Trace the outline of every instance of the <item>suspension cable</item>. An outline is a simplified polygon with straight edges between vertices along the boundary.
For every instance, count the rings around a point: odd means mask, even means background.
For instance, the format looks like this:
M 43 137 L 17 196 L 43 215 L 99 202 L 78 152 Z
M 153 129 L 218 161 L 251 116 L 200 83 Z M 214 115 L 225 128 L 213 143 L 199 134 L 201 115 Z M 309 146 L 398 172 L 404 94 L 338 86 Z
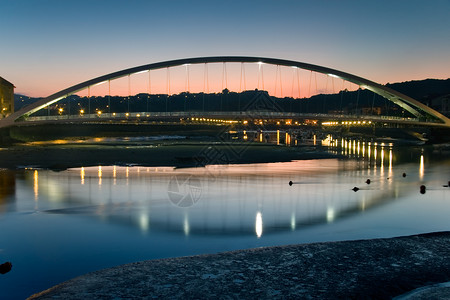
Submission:
M 242 74 L 243 76 L 242 72 L 243 64 L 241 61 L 240 79 L 239 84 L 239 93 L 243 92 L 242 91 Z
M 332 93 L 335 94 L 335 90 L 334 77 L 331 77 L 332 85 Z
M 259 91 L 260 87 L 260 79 L 261 67 L 261 63 L 258 63 L 258 68 L 257 79 L 258 77 L 257 82 L 257 88 Z
M 226 63 L 224 63 L 225 78 L 225 88 L 228 89 L 228 81 L 227 70 Z
M 356 107 L 355 111 L 355 115 L 357 115 L 359 102 L 361 87 L 359 86 L 357 93 Z
M 283 98 L 283 94 L 282 81 L 282 70 L 280 67 L 280 73 L 279 71 L 280 75 L 279 73 L 280 77 L 279 75 L 280 81 L 280 98 Z
M 88 113 L 90 119 L 91 112 L 90 97 L 90 86 L 88 86 Z
M 310 74 L 309 86 L 308 91 L 308 98 L 311 98 L 311 90 L 312 76 L 312 71 L 311 69 Z
M 111 82 L 112 81 L 108 80 L 108 109 L 109 107 L 108 111 L 109 115 L 111 112 L 111 105 L 110 101 L 111 95 Z
M 167 94 L 169 97 L 170 93 L 170 71 L 168 66 L 166 69 L 167 72 L 166 73 L 167 76 L 166 81 L 166 88 Z
M 238 105 L 238 112 L 240 111 L 240 107 L 241 97 L 243 90 L 242 92 L 242 87 L 243 71 L 243 64 L 241 61 L 240 77 L 239 88 Z
M 207 87 L 207 92 L 208 94 L 210 90 L 209 81 L 209 73 L 208 66 L 205 62 L 206 69 L 206 73 Z
M 263 64 L 261 64 L 261 71 L 262 85 L 262 90 L 264 90 L 264 75 L 263 68 Z
M 318 88 L 317 77 L 317 73 L 315 72 L 314 74 L 315 84 L 316 96 L 318 93 Z
M 279 67 L 277 64 L 276 73 L 275 82 L 274 97 L 278 96 L 277 95 L 277 89 L 278 77 L 278 73 Z
M 190 83 L 189 68 L 189 64 L 186 64 L 185 67 L 186 67 L 185 72 L 186 79 L 185 82 L 185 91 L 189 93 L 190 91 Z
M 343 98 L 345 91 L 345 81 L 346 80 L 342 79 L 342 90 L 340 102 L 340 111 L 343 112 L 343 107 L 342 109 L 343 102 Z
M 149 104 L 151 93 L 151 71 L 149 68 L 148 75 L 148 89 L 147 106 L 147 112 L 149 112 Z
M 170 92 L 170 74 L 169 67 L 167 67 L 166 70 L 166 93 L 167 91 L 166 100 L 165 107 L 166 109 L 166 115 L 168 111 L 168 100 Z
M 224 82 L 225 78 L 224 80 L 225 74 L 225 62 L 223 62 L 222 65 L 222 82 L 221 89 L 223 93 L 224 87 Z
M 295 70 L 296 69 L 292 68 L 293 71 L 292 74 L 291 91 L 291 94 L 290 94 L 293 99 L 294 97 L 294 91 L 295 75 Z
M 244 81 L 244 90 L 248 90 L 246 88 L 246 77 L 245 66 L 243 63 L 243 74 L 244 78 L 243 83 Z
M 130 110 L 130 105 L 131 89 L 131 81 L 130 74 L 128 74 L 128 107 L 127 111 L 129 114 Z
M 204 63 L 203 74 L 203 89 L 202 106 L 202 111 L 204 112 L 205 105 L 205 101 L 206 85 L 206 63 Z
M 328 80 L 329 76 L 327 73 L 326 78 L 325 92 L 323 94 L 323 111 L 325 114 L 326 99 L 328 91 Z

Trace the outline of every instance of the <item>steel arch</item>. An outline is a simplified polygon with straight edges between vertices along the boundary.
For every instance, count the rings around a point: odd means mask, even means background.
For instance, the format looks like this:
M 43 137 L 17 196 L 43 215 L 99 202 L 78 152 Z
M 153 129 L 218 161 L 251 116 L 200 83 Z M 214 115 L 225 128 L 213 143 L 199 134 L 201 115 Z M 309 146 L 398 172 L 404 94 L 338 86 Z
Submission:
M 260 63 L 292 67 L 303 69 L 325 74 L 351 82 L 378 94 L 401 107 L 419 118 L 424 116 L 423 112 L 427 113 L 438 120 L 435 124 L 446 127 L 450 127 L 450 119 L 433 109 L 410 97 L 377 83 L 364 78 L 334 69 L 312 64 L 288 60 L 272 58 L 239 56 L 214 56 L 212 57 L 201 57 L 181 59 L 153 63 L 126 69 L 101 76 L 75 85 L 53 94 L 17 111 L 6 118 L 0 121 L 0 128 L 13 125 L 19 118 L 29 115 L 70 95 L 87 88 L 107 81 L 116 79 L 144 71 L 147 71 L 172 67 L 188 64 L 223 63 L 233 62 L 236 63 Z

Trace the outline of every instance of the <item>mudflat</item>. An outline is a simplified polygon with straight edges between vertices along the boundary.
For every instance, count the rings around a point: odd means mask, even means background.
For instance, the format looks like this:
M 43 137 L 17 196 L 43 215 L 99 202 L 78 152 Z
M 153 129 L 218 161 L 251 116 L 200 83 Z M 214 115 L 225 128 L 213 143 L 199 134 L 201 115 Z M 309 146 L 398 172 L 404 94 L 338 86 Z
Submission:
M 336 156 L 313 146 L 290 147 L 267 144 L 245 143 L 224 143 L 212 141 L 198 142 L 162 142 L 158 143 L 136 142 L 122 142 L 110 143 L 95 142 L 91 143 L 72 141 L 52 141 L 54 142 L 18 144 L 1 149 L 0 168 L 7 168 L 12 169 L 30 167 L 62 170 L 73 167 L 104 165 L 131 165 L 154 166 L 197 167 L 214 164 L 258 163 L 273 162 L 284 162 L 293 160 L 310 159 L 331 158 Z

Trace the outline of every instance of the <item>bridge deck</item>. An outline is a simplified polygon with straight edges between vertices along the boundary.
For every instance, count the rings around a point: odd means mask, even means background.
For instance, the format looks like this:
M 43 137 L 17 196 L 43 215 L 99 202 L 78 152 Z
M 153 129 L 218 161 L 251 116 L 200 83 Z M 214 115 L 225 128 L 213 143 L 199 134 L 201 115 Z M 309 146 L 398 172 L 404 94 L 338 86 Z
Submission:
M 277 119 L 281 120 L 294 119 L 303 120 L 307 119 L 323 121 L 338 122 L 335 126 L 356 125 L 364 123 L 375 122 L 404 124 L 419 126 L 445 126 L 445 124 L 419 120 L 412 118 L 406 118 L 391 116 L 346 115 L 342 114 L 323 114 L 301 113 L 284 112 L 262 111 L 248 111 L 240 112 L 236 111 L 222 112 L 211 112 L 194 111 L 190 112 L 147 112 L 117 113 L 87 114 L 77 116 L 73 115 L 41 116 L 29 117 L 26 122 L 21 123 L 34 124 L 44 122 L 98 122 L 121 121 L 130 121 L 134 122 L 139 121 L 148 121 L 174 119 L 181 119 L 193 121 L 220 123 L 226 123 L 226 121 L 239 121 L 272 120 Z

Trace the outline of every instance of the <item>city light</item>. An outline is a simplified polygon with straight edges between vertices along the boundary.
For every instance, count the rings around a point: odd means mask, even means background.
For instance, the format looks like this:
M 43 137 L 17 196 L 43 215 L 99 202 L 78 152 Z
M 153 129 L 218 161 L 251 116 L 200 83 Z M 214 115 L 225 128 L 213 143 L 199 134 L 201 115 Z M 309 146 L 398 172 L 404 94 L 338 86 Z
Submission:
M 373 123 L 370 121 L 333 121 L 328 121 L 320 123 L 324 126 L 329 126 L 346 125 L 361 125 L 359 126 L 367 125 Z

